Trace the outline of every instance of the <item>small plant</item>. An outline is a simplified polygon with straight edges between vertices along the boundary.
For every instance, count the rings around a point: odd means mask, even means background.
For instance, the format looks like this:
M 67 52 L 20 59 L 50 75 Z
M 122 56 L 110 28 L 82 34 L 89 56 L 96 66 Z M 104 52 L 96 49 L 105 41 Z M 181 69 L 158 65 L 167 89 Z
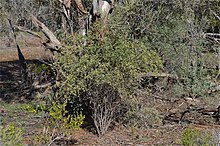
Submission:
M 82 124 L 83 124 L 85 117 L 80 111 L 72 109 L 73 112 L 74 110 L 74 114 L 69 112 L 69 106 L 67 109 L 67 101 L 61 102 L 57 102 L 53 101 L 49 104 L 41 98 L 39 97 L 37 102 L 32 103 L 25 106 L 25 109 L 30 112 L 35 113 L 40 113 L 44 114 L 44 121 L 42 126 L 44 127 L 42 131 L 34 135 L 33 140 L 36 145 L 47 145 L 54 142 L 58 139 L 69 137 L 70 135 L 69 131 L 75 129 L 79 129 Z M 47 101 L 49 98 L 48 96 Z
M 14 127 L 16 126 L 12 123 L 8 124 L 10 125 L 0 127 L 0 145 L 7 146 L 22 146 L 25 144 L 22 144 L 22 137 L 23 133 L 21 129 L 17 127 Z
M 162 119 L 160 115 L 159 111 L 154 108 L 147 107 L 136 101 L 130 103 L 130 107 L 128 112 L 126 114 L 124 122 L 129 126 L 142 129 L 145 129 L 153 126 L 162 124 Z
M 117 91 L 113 90 L 115 89 L 113 88 L 107 84 L 103 84 L 105 85 L 100 85 L 95 87 L 90 91 L 89 95 L 90 107 L 92 110 L 92 119 L 93 119 L 96 130 L 99 136 L 103 135 L 106 131 L 107 133 L 108 128 L 115 119 L 116 117 L 116 112 L 119 108 L 120 104 L 120 97 Z
M 46 105 L 46 102 L 39 98 L 39 102 L 26 105 L 24 108 L 28 111 L 34 113 L 39 113 L 43 112 L 45 113 L 45 117 L 47 121 L 47 123 L 50 123 L 50 125 L 55 126 L 59 125 L 59 126 L 63 128 L 74 129 L 78 129 L 82 125 L 85 118 L 85 116 L 80 111 L 76 111 L 73 109 L 72 109 L 75 113 L 74 114 L 70 114 L 68 110 L 71 110 L 69 109 L 67 109 L 67 101 L 63 103 L 62 104 L 54 101 L 50 104 L 52 105 Z
M 207 133 L 204 133 L 198 130 L 190 128 L 188 128 L 184 130 L 181 136 L 181 144 L 184 146 L 208 146 L 212 145 L 211 142 L 211 134 Z
M 188 96 L 197 97 L 204 97 L 204 96 L 207 92 L 207 91 L 211 89 L 211 85 L 208 79 L 209 79 L 209 77 L 206 70 L 201 66 L 195 66 L 193 67 L 188 67 L 182 70 L 182 75 L 185 80 L 184 83 L 180 83 L 182 86 L 184 91 L 190 95 Z
M 52 123 L 55 125 L 58 123 L 59 123 L 63 126 L 61 127 L 75 129 L 81 128 L 80 127 L 83 123 L 85 117 L 82 113 L 82 112 L 75 111 L 75 114 L 71 115 L 73 114 L 68 114 L 68 111 L 66 110 L 67 102 L 66 102 L 63 104 L 53 102 L 50 108 L 49 107 L 49 112 Z

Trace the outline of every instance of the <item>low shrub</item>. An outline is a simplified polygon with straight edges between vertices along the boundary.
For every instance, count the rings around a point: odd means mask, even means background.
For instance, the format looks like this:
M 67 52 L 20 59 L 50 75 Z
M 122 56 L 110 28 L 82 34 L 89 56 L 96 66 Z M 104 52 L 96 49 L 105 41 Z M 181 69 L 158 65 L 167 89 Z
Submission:
M 161 125 L 162 123 L 162 117 L 160 116 L 160 112 L 154 108 L 144 106 L 143 104 L 136 101 L 132 101 L 134 102 L 128 103 L 130 106 L 126 105 L 130 108 L 128 108 L 128 112 L 126 112 L 124 119 L 124 123 L 129 126 L 132 127 L 136 128 L 145 129 L 155 126 Z
M 204 146 L 208 146 L 212 145 L 214 146 L 214 145 L 211 141 L 211 134 L 209 133 L 205 133 L 195 129 L 189 128 L 188 128 L 184 130 L 181 136 L 181 144 L 185 146 L 198 146 L 196 145 Z
M 5 126 L 0 126 L 0 145 L 7 146 L 24 146 L 23 142 L 22 144 L 22 139 L 23 131 L 18 127 L 17 127 L 12 123 L 9 124 Z

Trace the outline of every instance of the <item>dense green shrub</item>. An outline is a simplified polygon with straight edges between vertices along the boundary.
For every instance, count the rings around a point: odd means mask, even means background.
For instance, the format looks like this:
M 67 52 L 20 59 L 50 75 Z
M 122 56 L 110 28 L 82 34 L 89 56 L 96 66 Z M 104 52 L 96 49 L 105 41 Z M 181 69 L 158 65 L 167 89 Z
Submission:
M 101 26 L 99 24 L 95 24 L 88 38 L 76 38 L 71 46 L 62 48 L 62 54 L 55 60 L 54 67 L 59 73 L 62 79 L 58 89 L 57 98 L 64 100 L 76 100 L 76 98 L 81 98 L 79 99 L 88 101 L 88 107 L 93 109 L 93 116 L 101 113 L 94 113 L 96 109 L 100 106 L 104 108 L 104 106 L 106 111 L 109 107 L 114 109 L 120 104 L 120 98 L 126 98 L 132 94 L 138 86 L 139 79 L 138 77 L 139 73 L 156 72 L 163 66 L 160 58 L 154 50 L 150 49 L 150 46 L 142 41 L 127 37 L 126 33 L 117 28 L 117 32 L 114 30 L 109 30 L 105 37 L 101 36 L 98 30 L 108 31 L 99 27 Z M 107 106 L 105 100 L 112 102 Z M 113 102 L 118 105 L 112 106 Z M 114 117 L 111 112 L 109 116 Z M 111 97 L 114 93 L 115 97 Z M 84 43 L 85 40 L 86 46 Z

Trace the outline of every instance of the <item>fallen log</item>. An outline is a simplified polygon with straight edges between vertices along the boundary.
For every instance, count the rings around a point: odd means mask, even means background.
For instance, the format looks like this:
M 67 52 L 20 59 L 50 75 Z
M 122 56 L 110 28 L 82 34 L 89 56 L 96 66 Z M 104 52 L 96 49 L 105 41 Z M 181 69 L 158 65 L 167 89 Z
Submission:
M 185 119 L 184 119 L 187 113 L 197 112 L 201 116 L 210 116 L 212 119 L 213 117 L 218 124 L 220 121 L 220 104 L 217 108 L 215 107 L 200 107 L 190 106 L 188 107 L 184 110 L 173 110 L 176 112 L 172 112 L 168 114 L 164 117 L 164 121 L 170 121 L 178 123 L 180 123 L 184 122 Z M 193 123 L 197 123 L 195 121 L 199 119 L 194 119 L 195 120 L 189 122 Z

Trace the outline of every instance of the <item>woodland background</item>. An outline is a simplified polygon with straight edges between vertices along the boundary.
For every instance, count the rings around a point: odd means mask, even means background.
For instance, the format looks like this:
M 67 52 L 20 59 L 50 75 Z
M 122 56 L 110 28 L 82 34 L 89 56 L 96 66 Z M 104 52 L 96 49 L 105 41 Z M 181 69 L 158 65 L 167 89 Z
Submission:
M 1 67 L 0 78 L 0 145 L 146 145 L 218 145 L 220 141 L 220 128 L 219 124 L 220 114 L 220 0 L 116 0 L 112 5 L 112 12 L 108 13 L 108 19 L 104 19 L 102 15 L 93 22 L 88 21 L 92 6 L 92 0 L 83 0 L 80 6 L 75 0 L 69 8 L 70 15 L 66 15 L 65 5 L 60 0 L 0 0 L 0 57 Z M 81 35 L 84 30 L 87 35 Z

